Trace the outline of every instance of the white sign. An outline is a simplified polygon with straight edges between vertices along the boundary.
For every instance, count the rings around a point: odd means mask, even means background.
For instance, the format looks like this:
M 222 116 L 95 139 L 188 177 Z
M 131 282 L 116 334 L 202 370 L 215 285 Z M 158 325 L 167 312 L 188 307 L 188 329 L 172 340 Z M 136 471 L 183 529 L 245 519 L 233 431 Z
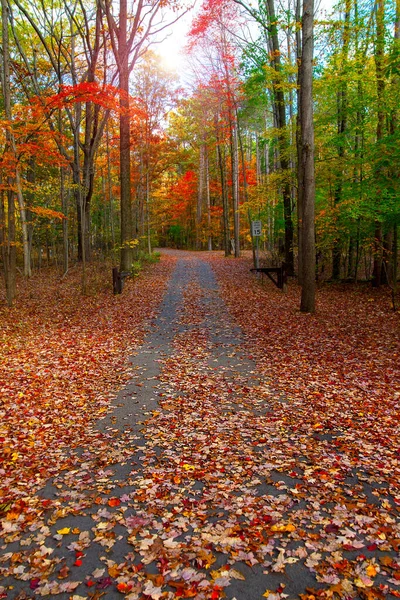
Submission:
M 261 236 L 262 230 L 262 225 L 261 221 L 252 221 L 251 224 L 252 229 L 252 233 L 253 237 L 256 237 Z

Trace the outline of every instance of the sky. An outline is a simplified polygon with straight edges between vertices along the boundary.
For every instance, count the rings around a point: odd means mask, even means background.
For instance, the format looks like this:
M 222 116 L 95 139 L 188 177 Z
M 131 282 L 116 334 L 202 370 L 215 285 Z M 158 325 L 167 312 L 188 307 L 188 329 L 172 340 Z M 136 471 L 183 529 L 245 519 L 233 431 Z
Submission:
M 163 64 L 169 69 L 176 71 L 179 76 L 180 72 L 184 67 L 184 62 L 185 60 L 183 54 L 184 47 L 187 41 L 186 37 L 191 25 L 192 20 L 195 14 L 196 8 L 187 13 L 172 26 L 167 38 L 158 46 L 153 49 L 161 56 Z
M 172 71 L 176 72 L 178 76 L 182 76 L 185 66 L 184 48 L 187 41 L 187 34 L 190 29 L 191 23 L 197 11 L 201 5 L 201 0 L 198 0 L 194 8 L 172 26 L 167 38 L 159 45 L 154 48 L 155 52 L 160 55 L 164 66 Z M 338 0 L 315 0 L 318 12 L 326 11 L 330 11 L 333 5 Z

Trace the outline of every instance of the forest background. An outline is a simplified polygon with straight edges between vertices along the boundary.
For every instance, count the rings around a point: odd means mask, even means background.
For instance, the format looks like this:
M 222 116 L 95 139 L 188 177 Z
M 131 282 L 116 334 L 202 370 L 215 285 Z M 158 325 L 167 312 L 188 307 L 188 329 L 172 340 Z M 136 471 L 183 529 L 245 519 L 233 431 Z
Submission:
M 303 183 L 301 171 L 301 74 L 305 48 L 304 18 L 311 4 L 296 2 L 207 0 L 195 14 L 188 38 L 184 88 L 157 54 L 157 47 L 172 25 L 192 7 L 159 1 L 128 3 L 66 1 L 31 3 L 20 0 L 2 0 L 2 69 L 0 191 L 0 245 L 5 297 L 9 306 L 15 301 L 18 277 L 28 279 L 33 271 L 53 266 L 64 276 L 72 265 L 82 264 L 82 291 L 87 292 L 87 264 L 95 262 L 119 264 L 122 271 L 134 273 L 144 260 L 152 260 L 154 246 L 220 251 L 239 257 L 242 249 L 255 249 L 250 224 L 253 219 L 263 223 L 260 247 L 265 264 L 278 265 L 284 260 L 288 274 L 302 278 L 302 195 L 315 186 L 315 212 L 307 226 L 313 242 L 311 272 L 320 280 L 371 280 L 373 285 L 390 284 L 396 306 L 399 204 L 399 68 L 400 4 L 391 0 L 343 0 L 328 16 L 315 15 L 312 24 L 313 132 L 314 172 L 310 186 Z

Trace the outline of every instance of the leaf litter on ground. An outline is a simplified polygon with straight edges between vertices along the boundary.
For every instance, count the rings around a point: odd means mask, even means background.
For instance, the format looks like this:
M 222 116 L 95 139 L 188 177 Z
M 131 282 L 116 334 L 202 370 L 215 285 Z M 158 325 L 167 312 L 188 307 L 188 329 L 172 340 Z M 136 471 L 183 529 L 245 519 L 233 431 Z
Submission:
M 160 409 L 147 418 L 142 439 L 119 431 L 101 437 L 90 425 L 108 408 L 113 388 L 127 380 L 127 356 L 143 338 L 145 326 L 159 302 L 174 261 L 167 257 L 120 299 L 103 301 L 101 323 L 94 315 L 92 298 L 79 316 L 77 306 L 64 309 L 73 325 L 70 338 L 52 319 L 57 311 L 39 312 L 30 334 L 36 338 L 25 351 L 22 332 L 29 329 L 28 313 L 9 325 L 7 338 L 13 349 L 7 357 L 17 380 L 2 422 L 8 424 L 2 528 L 2 575 L 25 581 L 34 596 L 96 597 L 114 590 L 128 598 L 221 598 L 252 573 L 260 565 L 267 583 L 257 597 L 276 599 L 296 596 L 286 580 L 292 569 L 301 567 L 310 573 L 315 585 L 297 591 L 301 598 L 400 598 L 399 459 L 399 363 L 398 316 L 388 313 L 382 293 L 327 287 L 320 290 L 318 313 L 312 317 L 298 313 L 298 289 L 291 285 L 286 295 L 250 276 L 248 260 L 232 261 L 212 253 L 208 259 L 218 278 L 231 317 L 245 333 L 245 343 L 224 348 L 233 361 L 230 369 L 216 362 L 215 321 L 211 328 L 204 290 L 196 280 L 187 287 L 179 315 L 182 328 L 176 333 L 171 354 L 163 361 L 159 385 Z M 85 567 L 85 554 L 96 544 L 101 547 L 103 569 L 96 568 L 79 579 L 79 570 Z M 62 526 L 66 516 L 84 514 L 93 511 L 87 530 Z M 139 455 L 125 482 L 115 480 L 113 465 L 129 463 L 134 451 Z M 59 496 L 54 500 L 42 499 L 39 492 L 48 478 L 54 477 Z M 218 305 L 218 334 L 231 333 L 231 320 Z M 48 542 L 49 537 L 61 544 L 68 540 L 69 561 Z M 132 550 L 117 561 L 112 558 L 124 538 Z M 255 366 L 251 375 L 240 367 L 251 356 Z M 48 375 L 53 359 L 58 366 L 59 377 Z M 82 332 L 76 355 L 68 350 Z M 122 321 L 112 302 L 123 302 Z M 69 451 L 79 446 L 87 449 L 80 455 Z M 37 388 L 32 383 L 37 373 L 41 381 Z M 95 365 L 88 357 L 97 350 Z M 3 598 L 13 592 L 3 587 Z

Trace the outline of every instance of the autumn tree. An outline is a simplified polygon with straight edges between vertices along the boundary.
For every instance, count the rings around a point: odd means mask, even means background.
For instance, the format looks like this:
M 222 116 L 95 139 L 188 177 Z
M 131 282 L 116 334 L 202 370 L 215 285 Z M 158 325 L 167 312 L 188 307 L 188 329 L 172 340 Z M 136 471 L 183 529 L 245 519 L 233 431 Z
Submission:
M 149 1 L 143 0 L 134 1 L 130 7 L 127 0 L 119 0 L 118 9 L 110 0 L 106 0 L 102 3 L 107 19 L 113 54 L 115 59 L 119 78 L 119 87 L 121 91 L 120 110 L 120 192 L 121 226 L 121 256 L 120 265 L 121 271 L 129 271 L 132 263 L 132 245 L 133 231 L 131 189 L 131 142 L 129 109 L 130 105 L 130 94 L 129 77 L 136 64 L 146 51 L 149 45 L 157 39 L 167 28 L 181 17 L 185 11 L 174 5 L 166 3 L 162 0 Z M 167 6 L 177 9 L 177 16 L 168 19 Z
M 49 15 L 45 5 L 35 6 L 33 10 L 21 0 L 16 0 L 13 31 L 22 62 L 28 73 L 29 88 L 26 93 L 43 99 L 43 106 L 49 109 L 47 113 L 48 124 L 52 131 L 61 133 L 57 138 L 59 151 L 64 157 L 71 170 L 77 214 L 78 256 L 84 263 L 90 256 L 90 210 L 95 170 L 95 158 L 109 114 L 109 109 L 102 110 L 101 105 L 92 101 L 89 94 L 75 101 L 72 89 L 64 98 L 63 109 L 66 115 L 66 120 L 60 119 L 54 107 L 46 103 L 45 96 L 54 92 L 54 84 L 57 92 L 61 92 L 64 85 L 81 86 L 87 84 L 90 92 L 90 86 L 98 80 L 98 74 L 101 66 L 103 78 L 107 77 L 106 53 L 101 54 L 101 49 L 105 50 L 106 42 L 104 34 L 102 9 L 98 4 L 95 9 L 88 9 L 83 3 L 72 7 L 62 2 L 56 4 Z M 37 47 L 41 47 L 47 62 L 49 74 L 44 77 L 37 67 Z M 35 44 L 28 54 L 21 41 L 29 35 L 34 36 Z M 26 23 L 29 23 L 30 31 L 26 31 Z M 62 141 L 69 138 L 72 143 Z M 84 60 L 78 58 L 82 53 Z
M 151 197 L 153 184 L 159 176 L 169 165 L 169 154 L 164 130 L 167 120 L 168 114 L 174 105 L 177 97 L 176 85 L 177 77 L 162 67 L 160 57 L 151 51 L 147 51 L 140 65 L 135 69 L 132 79 L 132 91 L 142 110 L 142 117 L 139 121 L 136 134 L 132 135 L 134 166 L 134 182 L 137 198 L 135 231 L 146 244 L 148 253 L 152 253 L 151 238 Z
M 8 181 L 9 227 L 9 234 L 11 235 L 10 244 L 14 243 L 14 227 L 13 223 L 14 219 L 14 208 L 13 210 L 14 196 L 17 200 L 20 214 L 23 242 L 24 264 L 24 276 L 31 276 L 31 269 L 29 248 L 28 231 L 25 202 L 22 188 L 20 167 L 19 160 L 13 128 L 13 119 L 11 97 L 10 74 L 10 54 L 9 35 L 8 31 L 9 25 L 9 8 L 6 0 L 2 0 L 2 62 L 3 66 L 2 77 L 2 88 L 4 103 L 4 112 L 7 123 L 6 128 L 6 142 L 4 152 L 5 157 L 8 162 L 9 172 L 7 176 Z M 15 261 L 13 255 L 15 251 L 9 252 L 6 262 L 7 266 L 7 276 L 6 276 L 8 299 L 9 303 L 11 303 L 15 294 Z
M 303 0 L 302 27 L 302 46 L 299 82 L 300 86 L 299 123 L 300 132 L 299 155 L 299 185 L 301 197 L 301 215 L 302 243 L 301 247 L 302 255 L 302 279 L 301 311 L 311 313 L 315 312 L 315 223 L 315 183 L 314 160 L 313 88 L 313 56 L 314 40 L 313 33 L 314 5 L 313 0 Z
M 224 243 L 226 256 L 231 253 L 230 224 L 230 213 L 232 213 L 233 227 L 233 248 L 236 257 L 240 256 L 240 229 L 239 148 L 239 131 L 238 113 L 240 102 L 240 92 L 238 74 L 238 61 L 237 50 L 234 43 L 234 32 L 238 25 L 237 14 L 234 5 L 222 2 L 205 2 L 199 14 L 194 21 L 190 34 L 190 53 L 197 53 L 195 72 L 198 78 L 197 87 L 200 82 L 211 90 L 216 100 L 214 104 L 219 106 L 214 116 L 216 147 L 220 174 L 224 229 Z M 226 170 L 226 146 L 229 154 L 229 176 Z M 230 192 L 232 211 L 229 205 L 228 186 Z
M 277 135 L 279 165 L 282 175 L 282 180 L 281 184 L 284 210 L 285 236 L 285 261 L 288 273 L 294 274 L 294 232 L 292 215 L 293 206 L 290 182 L 290 140 L 287 127 L 288 103 L 284 92 L 288 87 L 286 82 L 287 76 L 283 67 L 282 55 L 283 51 L 279 36 L 278 20 L 274 0 L 263 0 L 256 6 L 241 0 L 234 0 L 255 20 L 262 32 L 262 37 L 260 41 L 265 41 L 265 50 L 260 54 L 263 65 L 268 64 L 271 70 L 271 97 L 273 109 L 274 126 L 276 127 Z

